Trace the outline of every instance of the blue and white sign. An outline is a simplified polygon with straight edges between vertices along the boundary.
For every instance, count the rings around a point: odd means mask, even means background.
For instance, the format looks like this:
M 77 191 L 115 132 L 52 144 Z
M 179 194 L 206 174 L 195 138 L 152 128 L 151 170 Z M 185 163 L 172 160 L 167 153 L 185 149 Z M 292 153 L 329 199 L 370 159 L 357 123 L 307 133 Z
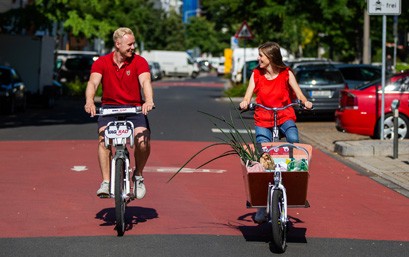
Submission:
M 239 44 L 239 42 L 238 38 L 237 38 L 233 36 L 231 38 L 231 49 L 235 49 L 238 48 Z

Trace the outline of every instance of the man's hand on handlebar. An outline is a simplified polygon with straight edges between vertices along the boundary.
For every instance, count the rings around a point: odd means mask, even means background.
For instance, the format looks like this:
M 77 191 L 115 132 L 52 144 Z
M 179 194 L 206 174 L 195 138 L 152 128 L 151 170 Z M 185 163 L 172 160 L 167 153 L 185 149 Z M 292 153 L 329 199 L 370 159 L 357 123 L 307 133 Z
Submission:
M 96 114 L 96 107 L 94 103 L 92 102 L 93 103 L 89 103 L 87 102 L 84 107 L 85 111 L 90 114 L 91 117 L 94 117 Z
M 142 106 L 142 113 L 145 115 L 147 115 L 149 111 L 150 111 L 155 108 L 155 106 L 153 102 L 145 102 Z

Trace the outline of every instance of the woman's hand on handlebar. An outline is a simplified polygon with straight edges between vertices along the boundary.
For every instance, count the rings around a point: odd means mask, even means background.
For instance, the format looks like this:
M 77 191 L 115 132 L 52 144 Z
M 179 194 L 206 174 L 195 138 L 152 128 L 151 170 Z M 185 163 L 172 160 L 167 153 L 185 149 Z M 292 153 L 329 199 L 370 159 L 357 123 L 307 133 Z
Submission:
M 311 110 L 313 107 L 313 106 L 312 102 L 311 102 L 307 100 L 307 102 L 306 100 L 303 104 L 304 108 Z
M 239 105 L 239 109 L 242 110 L 247 110 L 248 106 L 249 106 L 249 102 L 247 100 L 243 100 Z

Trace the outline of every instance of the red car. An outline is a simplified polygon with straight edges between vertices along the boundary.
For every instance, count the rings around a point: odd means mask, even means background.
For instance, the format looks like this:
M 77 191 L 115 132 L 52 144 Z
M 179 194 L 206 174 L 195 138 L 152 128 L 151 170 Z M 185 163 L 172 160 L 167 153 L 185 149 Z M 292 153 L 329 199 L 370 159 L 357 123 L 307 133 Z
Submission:
M 381 118 L 382 90 L 381 79 L 376 81 L 366 84 L 356 89 L 346 89 L 341 92 L 339 107 L 335 114 L 336 120 L 336 127 L 338 131 L 370 136 L 372 138 L 380 138 L 381 134 Z M 393 139 L 393 124 L 392 101 L 396 99 L 400 101 L 399 109 L 398 131 L 399 139 L 409 138 L 409 71 L 395 74 L 386 78 L 385 88 L 384 123 L 384 139 Z

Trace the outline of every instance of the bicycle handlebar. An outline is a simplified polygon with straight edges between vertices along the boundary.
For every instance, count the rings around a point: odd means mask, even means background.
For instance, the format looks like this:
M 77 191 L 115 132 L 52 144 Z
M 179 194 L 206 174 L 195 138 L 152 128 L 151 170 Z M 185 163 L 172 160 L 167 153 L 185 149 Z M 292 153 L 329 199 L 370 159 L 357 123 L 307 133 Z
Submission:
M 243 109 L 239 107 L 239 111 L 240 110 L 243 112 L 251 110 L 255 110 L 256 107 L 260 107 L 270 111 L 272 111 L 276 112 L 284 110 L 292 106 L 298 106 L 303 108 L 305 107 L 301 102 L 300 100 L 295 101 L 297 102 L 293 102 L 285 106 L 281 107 L 268 107 L 261 104 L 255 103 L 251 103 L 249 104 L 247 109 Z
M 137 114 L 143 113 L 142 112 L 142 106 L 138 106 L 134 107 L 101 107 L 96 110 L 97 111 L 96 114 L 98 116 L 106 116 L 113 115 L 111 116 L 118 115 Z M 152 108 L 155 109 L 155 106 Z

